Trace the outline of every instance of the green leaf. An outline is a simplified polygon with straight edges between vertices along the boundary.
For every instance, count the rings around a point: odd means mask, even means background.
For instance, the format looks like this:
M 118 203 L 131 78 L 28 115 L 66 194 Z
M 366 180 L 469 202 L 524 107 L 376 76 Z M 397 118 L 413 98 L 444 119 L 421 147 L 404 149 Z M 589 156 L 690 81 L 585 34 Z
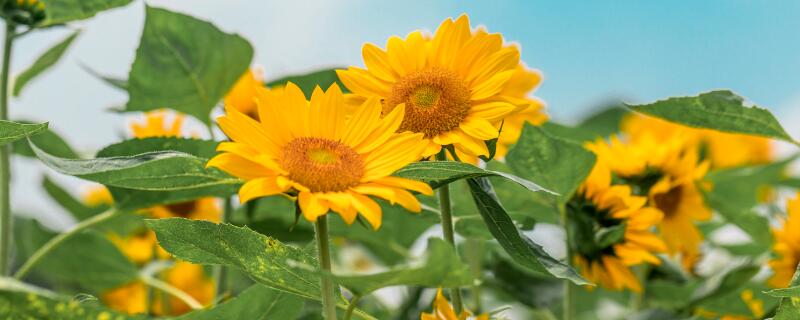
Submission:
M 286 76 L 266 83 L 267 87 L 285 86 L 287 82 L 291 82 L 298 86 L 305 94 L 307 98 L 310 98 L 312 92 L 317 85 L 326 91 L 333 83 L 337 83 L 344 92 L 347 92 L 346 88 L 339 79 L 335 71 L 337 68 L 322 70 L 306 74 Z
M 315 258 L 298 248 L 284 244 L 270 237 L 257 233 L 246 227 L 238 227 L 228 224 L 215 224 L 211 222 L 178 218 L 147 220 L 146 223 L 156 232 L 160 245 L 166 250 L 180 259 L 195 263 L 233 266 L 244 270 L 256 281 L 269 287 L 305 298 L 320 301 L 320 277 L 315 271 L 298 268 L 295 264 L 316 266 Z
M 218 169 L 205 169 L 206 160 L 187 153 L 171 151 L 164 151 L 148 152 L 133 156 L 124 156 L 89 159 L 68 159 L 54 156 L 45 152 L 31 142 L 31 147 L 39 159 L 47 166 L 61 173 L 100 183 L 112 187 L 150 191 L 180 191 L 191 192 L 200 189 L 238 185 L 241 181 L 226 174 Z
M 780 302 L 775 315 L 774 320 L 796 320 L 800 319 L 800 300 L 797 295 L 793 294 L 792 290 L 786 290 L 790 292 L 784 291 L 784 294 L 792 293 L 792 295 L 787 297 L 783 297 Z M 800 286 L 800 265 L 798 265 L 790 283 L 788 287 L 790 289 Z
M 237 320 L 241 319 L 256 320 L 285 319 L 297 319 L 303 307 L 303 302 L 300 298 L 290 294 L 260 285 L 253 285 L 232 299 L 225 302 L 209 310 L 198 310 L 188 313 L 174 319 L 177 320 Z
M 635 111 L 673 122 L 693 127 L 717 130 L 725 132 L 760 136 L 778 139 L 797 144 L 795 140 L 787 134 L 780 124 L 768 110 L 753 106 L 747 108 L 743 98 L 728 90 L 719 90 L 701 94 L 697 96 L 669 98 L 648 104 L 636 105 L 628 104 L 628 107 Z
M 508 254 L 519 264 L 534 271 L 541 272 L 559 278 L 569 280 L 578 285 L 591 284 L 583 278 L 570 266 L 554 258 L 545 252 L 543 248 L 522 234 L 502 206 L 494 193 L 491 183 L 485 178 L 467 179 L 474 200 L 479 211 L 490 232 Z
M 120 320 L 147 319 L 145 315 L 128 315 L 109 309 L 94 302 L 81 302 L 74 299 L 69 299 L 49 294 L 47 295 L 23 291 L 0 289 L 0 318 L 5 319 L 44 319 L 75 320 L 98 319 Z
M 93 69 L 84 64 L 80 64 L 81 68 L 91 75 L 101 80 L 107 84 L 118 89 L 126 91 L 128 90 L 128 81 L 124 79 L 114 77 L 101 74 Z
M 257 232 L 274 238 L 282 242 L 293 242 L 305 244 L 314 239 L 314 230 L 312 224 L 300 223 L 294 224 L 295 218 L 294 213 L 296 209 L 295 202 L 279 195 L 259 198 L 248 202 L 236 209 L 230 217 L 227 217 L 229 223 L 239 226 L 246 226 Z M 335 229 L 332 222 L 330 229 Z M 330 222 L 336 221 L 336 219 L 331 219 Z
M 395 176 L 428 182 L 433 188 L 437 188 L 455 181 L 463 179 L 493 176 L 497 176 L 505 178 L 517 183 L 529 190 L 534 192 L 539 191 L 552 192 L 532 182 L 505 172 L 494 171 L 482 169 L 470 164 L 453 161 L 422 161 L 420 162 L 412 163 L 394 173 Z
M 13 222 L 13 233 L 15 249 L 14 259 L 15 265 L 22 265 L 37 249 L 43 245 L 55 235 L 54 232 L 47 229 L 36 219 L 24 218 L 19 216 L 15 216 Z
M 795 286 L 791 286 L 786 288 L 773 289 L 765 292 L 767 294 L 774 297 L 782 298 L 793 297 L 800 298 L 800 285 Z
M 595 155 L 578 144 L 550 135 L 541 128 L 526 124 L 518 142 L 509 152 L 506 158 L 506 162 L 517 175 L 525 179 L 536 181 L 544 188 L 551 190 L 559 194 L 558 201 L 558 206 L 562 206 L 569 200 L 580 185 L 590 173 L 595 163 Z
M 723 272 L 714 275 L 709 278 L 698 287 L 694 291 L 691 296 L 691 305 L 696 306 L 705 302 L 725 296 L 736 292 L 748 283 L 753 276 L 759 271 L 760 266 L 746 264 L 733 267 Z
M 576 126 L 569 126 L 549 121 L 541 125 L 542 130 L 554 136 L 580 143 L 583 142 L 593 141 L 600 138 L 604 138 L 618 132 L 620 129 L 623 118 L 631 112 L 617 105 L 613 105 L 589 117 Z
M 78 158 L 79 156 L 69 144 L 55 132 L 50 129 L 47 129 L 38 134 L 28 137 L 28 139 L 32 141 L 40 148 L 48 153 L 59 157 L 70 158 Z M 18 155 L 31 158 L 36 158 L 35 154 L 31 148 L 27 140 L 21 139 L 14 142 L 13 147 L 13 152 Z M 28 123 L 33 124 L 33 122 L 27 121 L 21 121 L 21 123 Z
M 2 146 L 24 138 L 33 135 L 43 132 L 47 127 L 49 123 L 28 124 L 3 120 L 0 120 L 0 146 Z
M 73 216 L 76 220 L 80 221 L 98 214 L 107 209 L 103 206 L 93 207 L 88 206 L 81 201 L 75 198 L 68 192 L 65 189 L 58 185 L 47 177 L 42 179 L 42 187 L 50 197 Z
M 620 242 L 623 240 L 626 228 L 626 224 L 622 223 L 614 226 L 606 228 L 602 228 L 595 233 L 595 243 L 600 247 L 604 248 Z
M 394 269 L 389 271 L 367 275 L 328 275 L 337 283 L 347 288 L 355 295 L 362 297 L 376 290 L 386 287 L 400 285 L 407 285 L 448 288 L 472 285 L 473 277 L 469 268 L 460 260 L 452 246 L 440 238 L 429 238 L 425 262 L 418 266 L 407 266 Z
M 203 140 L 191 138 L 171 137 L 152 137 L 148 138 L 136 138 L 127 140 L 107 146 L 96 153 L 96 157 L 101 158 L 107 157 L 134 156 L 148 152 L 163 151 L 176 151 L 186 153 L 197 157 L 209 159 L 216 155 L 216 148 L 219 142 L 211 140 Z
M 132 0 L 39 0 L 45 4 L 45 11 L 46 19 L 41 26 L 50 26 L 59 24 L 63 24 L 67 22 L 89 18 L 102 11 L 118 7 L 124 6 L 132 2 Z
M 237 35 L 225 33 L 210 23 L 186 15 L 148 6 L 146 10 L 145 26 L 132 68 L 129 75 L 128 91 L 130 96 L 125 111 L 146 111 L 164 108 L 170 108 L 195 117 L 205 123 L 210 125 L 210 112 L 248 68 L 253 57 L 253 48 L 245 39 Z
M 28 82 L 36 77 L 49 68 L 56 64 L 80 32 L 76 31 L 66 38 L 54 46 L 50 48 L 35 61 L 34 63 L 21 73 L 15 77 L 13 91 L 13 96 L 19 96 L 22 90 Z
M 496 288 L 510 296 L 510 298 L 532 308 L 547 308 L 559 302 L 563 296 L 563 283 L 555 279 L 531 272 L 506 258 L 498 255 L 487 262 L 491 271 L 491 277 L 487 280 L 487 284 L 491 287 Z

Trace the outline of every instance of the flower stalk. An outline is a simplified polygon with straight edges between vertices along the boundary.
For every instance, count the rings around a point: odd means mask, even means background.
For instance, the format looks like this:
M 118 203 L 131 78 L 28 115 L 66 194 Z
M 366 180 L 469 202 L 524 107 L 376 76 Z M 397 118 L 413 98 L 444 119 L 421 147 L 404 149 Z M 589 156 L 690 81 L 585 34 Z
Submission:
M 4 276 L 10 274 L 10 248 L 12 235 L 11 230 L 12 219 L 10 201 L 10 166 L 11 144 L 0 147 L 0 275 Z M 2 63 L 2 70 L 0 74 L 0 120 L 8 120 L 8 104 L 9 74 L 12 50 L 16 25 L 13 23 L 6 22 L 6 30 L 4 36 L 3 58 Z
M 318 260 L 321 271 L 331 273 L 331 262 L 329 240 L 327 219 L 327 215 L 322 215 L 317 218 L 315 228 L 318 248 Z M 321 282 L 322 304 L 324 320 L 336 320 L 337 316 L 336 311 L 336 304 L 334 292 L 334 285 L 332 279 L 326 276 L 321 276 Z
M 457 248 L 455 242 L 454 230 L 449 189 L 449 185 L 446 184 L 438 188 L 441 220 L 443 234 L 445 240 L 453 246 L 457 254 Z M 463 310 L 463 306 L 460 288 L 450 288 L 451 301 L 457 314 Z M 437 156 L 437 161 L 446 161 L 446 149 L 443 148 Z

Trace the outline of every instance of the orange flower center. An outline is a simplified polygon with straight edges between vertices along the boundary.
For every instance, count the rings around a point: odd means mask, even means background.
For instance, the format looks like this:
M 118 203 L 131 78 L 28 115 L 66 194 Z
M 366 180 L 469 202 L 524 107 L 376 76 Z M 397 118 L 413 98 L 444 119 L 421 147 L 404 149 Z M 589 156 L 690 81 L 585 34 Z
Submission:
M 681 200 L 683 193 L 683 189 L 680 185 L 671 189 L 667 192 L 662 194 L 658 194 L 654 196 L 654 201 L 657 208 L 661 210 L 666 218 L 673 216 L 677 213 Z
M 448 132 L 458 127 L 463 120 L 468 114 L 470 107 L 470 91 L 462 79 L 454 72 L 442 68 L 434 67 L 428 69 L 410 73 L 394 84 L 389 95 L 384 104 L 384 114 L 388 113 L 398 105 L 404 103 L 406 107 L 404 119 L 398 131 L 424 132 L 426 139 L 442 133 Z
M 344 191 L 351 187 L 358 185 L 364 174 L 365 165 L 363 157 L 350 147 L 340 142 L 323 138 L 309 137 L 302 137 L 291 140 L 284 148 L 279 160 L 280 167 L 289 172 L 290 179 L 301 184 L 314 192 L 329 192 Z

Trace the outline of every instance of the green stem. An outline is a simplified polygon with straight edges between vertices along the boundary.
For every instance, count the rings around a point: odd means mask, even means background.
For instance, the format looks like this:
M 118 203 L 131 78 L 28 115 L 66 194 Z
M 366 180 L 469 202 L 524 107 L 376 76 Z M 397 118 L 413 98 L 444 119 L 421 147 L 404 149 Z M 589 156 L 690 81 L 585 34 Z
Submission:
M 563 281 L 563 314 L 562 318 L 565 320 L 574 320 L 574 313 L 573 298 L 575 286 L 569 281 Z M 567 210 L 561 207 L 561 224 L 564 230 L 565 234 L 567 258 L 567 264 L 572 264 L 573 256 L 573 252 L 571 247 L 570 234 L 570 228 L 568 225 L 568 217 Z
M 318 257 L 320 268 L 323 271 L 330 273 L 331 271 L 331 262 L 329 241 L 328 232 L 327 215 L 318 216 L 315 226 L 318 249 Z M 336 304 L 334 292 L 334 285 L 332 279 L 326 276 L 321 277 L 322 304 L 324 320 L 336 320 L 337 316 L 336 309 Z
M 228 276 L 227 267 L 220 265 L 214 267 L 214 271 L 213 278 L 216 285 L 216 298 L 212 300 L 216 303 L 220 301 L 226 297 L 228 289 Z M 224 200 L 224 210 L 220 217 L 220 223 L 226 223 L 229 218 L 233 213 L 233 206 L 232 199 L 229 197 Z
M 139 278 L 142 282 L 149 286 L 159 290 L 181 300 L 194 310 L 203 309 L 203 305 L 200 303 L 193 297 L 187 293 L 173 286 L 168 283 L 148 275 L 141 275 Z
M 10 201 L 10 166 L 11 144 L 0 147 L 0 275 L 5 276 L 10 273 L 10 249 L 12 234 L 11 221 L 12 219 Z M 16 25 L 7 21 L 4 42 L 2 68 L 2 72 L 0 75 L 0 120 L 8 120 L 8 102 L 9 74 L 12 49 Z
M 104 212 L 83 221 L 73 227 L 69 230 L 54 237 L 33 253 L 23 265 L 18 269 L 14 275 L 14 278 L 21 280 L 41 261 L 41 259 L 51 252 L 63 243 L 82 231 L 108 220 L 116 216 L 117 212 L 115 209 L 110 209 Z
M 442 229 L 445 240 L 454 247 L 456 254 L 458 254 L 457 248 L 455 242 L 453 222 L 451 210 L 451 205 L 449 187 L 446 184 L 438 188 L 441 220 Z M 460 288 L 450 288 L 451 301 L 457 314 L 460 314 L 463 309 L 463 306 Z M 446 161 L 446 150 L 443 148 L 437 156 L 437 160 L 442 161 Z
M 344 320 L 350 320 L 352 316 L 353 312 L 357 306 L 357 304 L 362 296 L 355 295 L 350 301 L 348 306 L 344 315 Z
M 471 270 L 475 279 L 482 279 L 482 272 L 484 252 L 484 242 L 481 240 L 473 238 L 468 238 L 466 247 L 467 251 L 467 259 Z M 473 307 L 472 311 L 477 314 L 481 313 L 482 307 L 482 303 L 481 299 L 482 293 L 481 286 L 477 284 L 471 287 L 471 291 L 473 300 Z

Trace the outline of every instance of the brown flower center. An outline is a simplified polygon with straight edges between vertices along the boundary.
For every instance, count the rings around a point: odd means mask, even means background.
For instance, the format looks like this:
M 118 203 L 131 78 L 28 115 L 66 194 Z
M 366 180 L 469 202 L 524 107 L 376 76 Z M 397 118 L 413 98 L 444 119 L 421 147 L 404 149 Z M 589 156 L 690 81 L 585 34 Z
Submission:
M 350 147 L 340 142 L 322 138 L 308 137 L 292 139 L 284 148 L 279 160 L 280 167 L 289 172 L 290 179 L 301 184 L 314 192 L 328 192 L 343 191 L 358 184 L 363 176 L 365 166 L 363 157 Z
M 656 207 L 663 212 L 665 217 L 670 217 L 675 215 L 678 211 L 683 193 L 683 187 L 677 186 L 664 193 L 655 195 L 654 200 Z
M 165 205 L 165 208 L 176 216 L 182 217 L 186 217 L 193 212 L 194 212 L 197 207 L 196 201 L 187 201 L 173 204 Z
M 434 67 L 406 75 L 392 87 L 390 95 L 384 102 L 384 114 L 388 113 L 399 104 L 406 103 L 405 115 L 399 131 L 421 132 L 428 138 L 450 131 L 458 126 L 468 114 L 470 107 L 470 91 L 462 79 L 454 72 L 442 68 Z

